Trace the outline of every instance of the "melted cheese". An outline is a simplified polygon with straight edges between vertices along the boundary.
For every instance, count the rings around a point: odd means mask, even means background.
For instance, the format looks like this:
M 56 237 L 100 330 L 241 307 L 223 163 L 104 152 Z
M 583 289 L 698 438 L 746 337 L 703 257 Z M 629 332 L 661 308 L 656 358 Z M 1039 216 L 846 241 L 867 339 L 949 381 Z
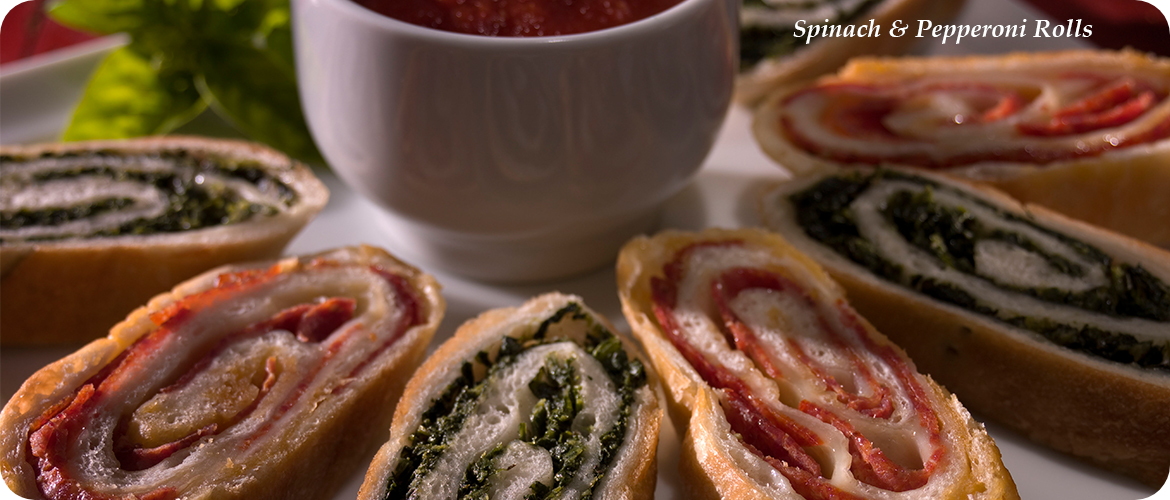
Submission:
M 748 384 L 754 396 L 761 399 L 770 407 L 815 433 L 824 443 L 805 450 L 821 464 L 822 474 L 841 490 L 879 498 L 897 498 L 899 494 L 861 483 L 850 472 L 852 461 L 847 437 L 833 426 L 795 408 L 803 401 L 814 403 L 845 419 L 897 464 L 908 469 L 920 469 L 934 451 L 929 429 L 923 428 L 916 409 L 897 374 L 884 358 L 869 350 L 865 341 L 851 333 L 838 315 L 828 292 L 793 263 L 763 249 L 744 246 L 695 247 L 685 260 L 685 273 L 678 283 L 677 304 L 672 312 L 689 344 Z M 730 307 L 758 338 L 759 343 L 781 367 L 783 378 L 770 378 L 747 354 L 729 344 L 720 328 L 720 314 L 713 304 L 710 282 L 726 271 L 735 268 L 767 269 L 792 280 L 815 301 L 814 309 L 792 294 L 750 287 L 732 299 Z M 868 397 L 874 394 L 868 381 L 861 380 L 851 358 L 842 349 L 851 349 L 880 385 L 890 388 L 894 412 L 889 418 L 872 418 L 847 407 L 788 346 L 789 341 L 799 346 L 824 372 L 843 384 L 845 391 Z M 728 436 L 723 441 L 731 458 L 761 486 L 774 492 L 777 498 L 790 498 L 792 489 L 787 478 L 736 439 L 725 421 L 720 422 Z M 934 488 L 945 488 L 947 469 L 958 465 L 944 460 L 931 477 L 933 482 L 912 495 L 919 495 Z M 953 446 L 944 435 L 944 448 Z M 819 317 L 829 317 L 827 326 Z

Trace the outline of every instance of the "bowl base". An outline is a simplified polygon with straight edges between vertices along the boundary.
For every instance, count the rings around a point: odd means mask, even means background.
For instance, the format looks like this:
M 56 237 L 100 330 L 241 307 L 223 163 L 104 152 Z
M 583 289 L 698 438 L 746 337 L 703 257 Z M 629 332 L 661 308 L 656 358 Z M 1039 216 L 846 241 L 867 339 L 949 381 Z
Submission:
M 615 262 L 618 251 L 632 237 L 654 230 L 662 208 L 657 206 L 638 213 L 605 219 L 571 223 L 544 231 L 520 234 L 492 235 L 459 233 L 422 225 L 386 211 L 381 211 L 381 222 L 393 251 L 405 259 L 423 268 L 478 281 L 505 284 L 531 283 L 556 280 L 596 270 Z

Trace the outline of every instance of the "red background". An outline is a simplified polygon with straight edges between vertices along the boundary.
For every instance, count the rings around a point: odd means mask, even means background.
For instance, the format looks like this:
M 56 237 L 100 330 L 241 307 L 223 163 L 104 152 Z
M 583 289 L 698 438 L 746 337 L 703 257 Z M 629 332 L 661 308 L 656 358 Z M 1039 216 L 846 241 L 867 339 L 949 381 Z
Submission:
M 25 1 L 16 6 L 6 15 L 0 28 L 0 64 L 9 62 L 95 38 L 93 35 L 66 28 L 48 18 L 43 11 L 44 0 Z

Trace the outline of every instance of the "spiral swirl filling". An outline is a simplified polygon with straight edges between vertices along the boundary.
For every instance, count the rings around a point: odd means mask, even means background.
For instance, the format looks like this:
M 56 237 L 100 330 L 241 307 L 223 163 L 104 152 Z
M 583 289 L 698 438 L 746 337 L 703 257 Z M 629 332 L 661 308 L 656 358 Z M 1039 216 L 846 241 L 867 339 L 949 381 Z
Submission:
M 180 232 L 243 222 L 256 217 L 271 216 L 285 211 L 297 202 L 296 191 L 255 162 L 193 156 L 180 151 L 162 154 L 129 156 L 101 153 L 48 155 L 32 158 L 0 157 L 0 243 L 9 243 Z
M 1138 263 L 1121 260 L 1095 246 L 1038 223 L 1025 216 L 1004 210 L 972 193 L 906 173 L 882 170 L 870 174 L 860 173 L 831 176 L 789 197 L 798 222 L 808 236 L 881 278 L 943 302 L 1036 333 L 1055 344 L 1104 359 L 1160 370 L 1170 370 L 1170 286 Z
M 579 304 L 570 303 L 545 320 L 532 332 L 503 337 L 497 348 L 485 350 L 462 364 L 460 375 L 432 403 L 401 453 L 382 498 L 562 498 L 589 499 L 625 440 L 631 409 L 635 402 L 635 391 L 647 382 L 642 362 L 627 357 L 619 339 L 585 313 Z M 565 336 L 569 331 L 587 331 L 581 342 Z
M 248 478 L 248 469 L 271 458 L 275 446 L 292 447 L 321 409 L 353 395 L 346 386 L 367 375 L 365 369 L 422 318 L 418 299 L 403 278 L 376 266 L 344 265 L 326 260 L 305 263 L 289 260 L 269 268 L 221 275 L 213 288 L 187 296 L 150 315 L 154 327 L 30 425 L 28 453 L 42 495 L 51 499 L 173 498 L 210 495 Z
M 807 499 L 851 499 L 880 496 L 938 486 L 931 480 L 954 463 L 947 451 L 947 438 L 940 431 L 940 418 L 933 400 L 910 365 L 893 348 L 876 342 L 855 312 L 842 299 L 830 297 L 801 268 L 761 247 L 733 239 L 697 242 L 681 249 L 651 283 L 655 318 L 672 345 L 714 391 L 731 430 L 747 453 L 736 456 L 745 470 L 760 470 L 757 460 L 778 472 L 790 489 Z M 765 487 L 775 487 L 776 479 L 758 478 Z

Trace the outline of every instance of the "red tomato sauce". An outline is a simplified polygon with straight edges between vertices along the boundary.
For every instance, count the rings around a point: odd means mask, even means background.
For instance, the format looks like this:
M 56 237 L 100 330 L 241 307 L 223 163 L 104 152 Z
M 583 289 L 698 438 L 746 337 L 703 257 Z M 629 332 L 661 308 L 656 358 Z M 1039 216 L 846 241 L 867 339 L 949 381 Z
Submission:
M 384 15 L 412 24 L 451 32 L 489 36 L 522 37 L 554 36 L 581 33 L 609 28 L 633 22 L 662 12 L 682 0 L 353 0 L 358 4 Z

